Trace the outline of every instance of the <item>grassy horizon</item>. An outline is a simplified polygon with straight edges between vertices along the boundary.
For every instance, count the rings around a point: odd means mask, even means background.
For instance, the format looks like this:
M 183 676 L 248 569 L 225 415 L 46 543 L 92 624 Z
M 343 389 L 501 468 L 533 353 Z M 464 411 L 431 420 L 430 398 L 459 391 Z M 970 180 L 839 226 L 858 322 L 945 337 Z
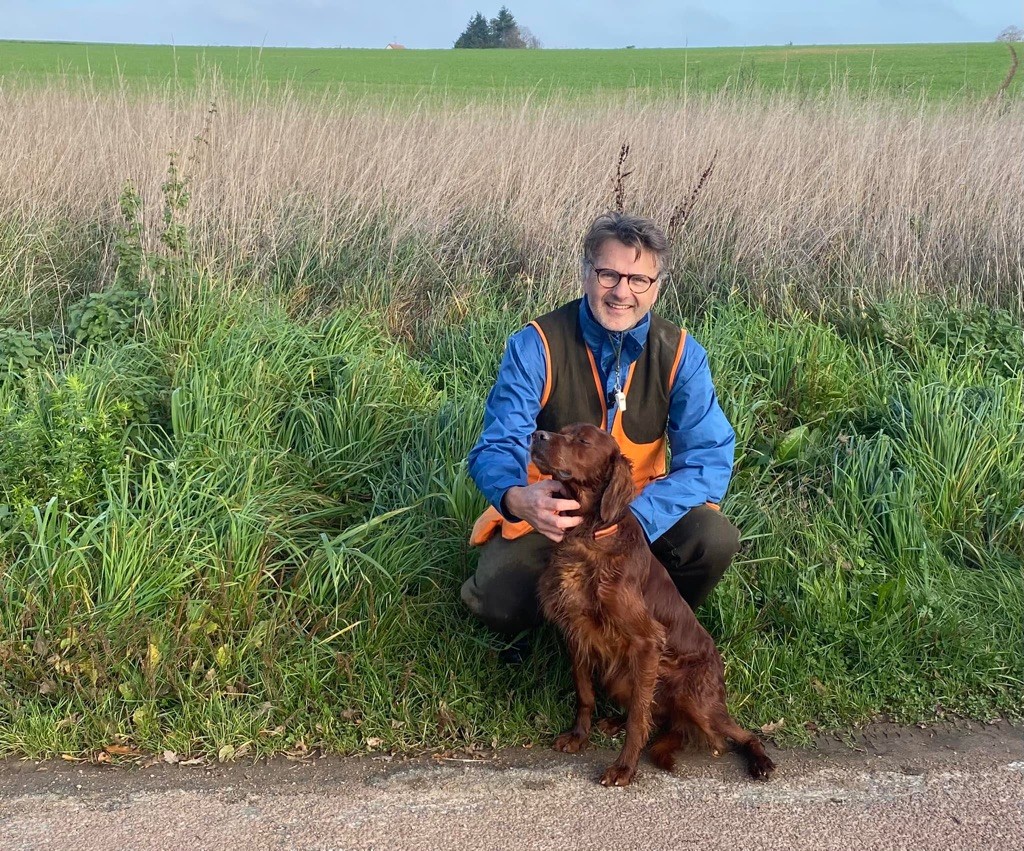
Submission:
M 543 96 L 557 92 L 579 96 L 628 91 L 670 96 L 752 88 L 810 94 L 841 87 L 859 93 L 915 99 L 984 98 L 995 93 L 1010 66 L 1006 46 L 996 43 L 772 46 L 737 48 L 592 49 L 516 51 L 486 50 L 387 50 L 348 48 L 279 48 L 0 41 L 0 79 L 41 84 L 60 78 L 89 78 L 102 84 L 196 85 L 198 81 L 218 75 L 233 85 L 287 85 L 313 94 L 337 89 L 352 95 L 408 96 L 425 93 L 473 99 L 505 92 Z M 1014 95 L 1021 83 L 1015 79 L 1007 94 Z

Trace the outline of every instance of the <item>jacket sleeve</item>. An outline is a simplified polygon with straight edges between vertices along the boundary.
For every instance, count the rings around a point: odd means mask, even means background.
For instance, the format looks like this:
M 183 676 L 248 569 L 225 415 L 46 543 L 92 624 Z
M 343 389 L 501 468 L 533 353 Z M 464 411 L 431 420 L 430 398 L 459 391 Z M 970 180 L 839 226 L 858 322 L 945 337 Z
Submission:
M 650 483 L 630 505 L 649 541 L 653 542 L 672 527 L 691 508 L 710 502 L 717 504 L 723 500 L 732 473 L 735 445 L 735 433 L 718 403 L 705 349 L 688 334 L 671 393 L 667 431 L 672 459 L 667 476 Z
M 495 383 L 486 400 L 482 434 L 468 455 L 468 468 L 471 477 L 486 500 L 508 519 L 519 520 L 504 514 L 501 503 L 504 494 L 512 486 L 526 486 L 529 439 L 536 429 L 536 422 L 540 411 L 547 366 L 543 343 L 535 327 L 527 326 L 508 339 Z

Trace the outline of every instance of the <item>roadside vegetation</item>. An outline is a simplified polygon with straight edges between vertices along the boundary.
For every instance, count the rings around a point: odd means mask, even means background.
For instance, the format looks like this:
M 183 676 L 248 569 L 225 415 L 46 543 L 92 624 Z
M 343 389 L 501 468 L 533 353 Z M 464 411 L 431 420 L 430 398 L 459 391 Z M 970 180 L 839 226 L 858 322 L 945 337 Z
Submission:
M 732 708 L 743 723 L 790 741 L 884 716 L 912 723 L 957 715 L 1019 718 L 1024 694 L 1024 231 L 1021 111 L 1016 104 L 931 107 L 852 101 L 841 91 L 819 99 L 709 97 L 683 105 L 611 103 L 601 110 L 485 102 L 452 111 L 312 107 L 296 98 L 237 100 L 221 92 L 175 99 L 102 93 L 74 86 L 0 91 L 0 405 L 0 753 L 125 756 L 141 751 L 228 759 L 260 754 L 544 744 L 571 716 L 571 678 L 554 634 L 545 631 L 525 667 L 501 666 L 498 642 L 461 611 L 457 589 L 474 564 L 465 539 L 482 503 L 464 469 L 505 337 L 538 312 L 577 293 L 577 242 L 588 219 L 613 203 L 674 223 L 673 280 L 657 306 L 707 346 L 721 401 L 738 434 L 737 471 L 723 508 L 744 531 L 744 551 L 700 615 L 725 655 Z

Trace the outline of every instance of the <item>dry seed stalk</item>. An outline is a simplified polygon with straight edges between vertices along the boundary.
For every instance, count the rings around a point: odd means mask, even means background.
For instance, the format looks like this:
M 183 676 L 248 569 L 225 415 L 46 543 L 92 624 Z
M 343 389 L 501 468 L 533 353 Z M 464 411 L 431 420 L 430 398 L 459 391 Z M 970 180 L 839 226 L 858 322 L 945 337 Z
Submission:
M 1011 62 L 1010 67 L 1006 76 L 995 93 L 988 99 L 991 104 L 1002 99 L 1015 76 L 1018 66 L 1018 59 L 1017 54 L 1012 44 L 1007 43 L 1007 47 L 1011 55 Z
M 614 182 L 614 206 L 615 210 L 621 213 L 625 211 L 625 189 L 624 184 L 625 180 L 633 173 L 632 170 L 623 173 L 623 167 L 630 151 L 630 146 L 626 141 L 621 145 L 616 167 L 616 174 Z
M 719 152 L 717 148 L 708 165 L 701 174 L 697 183 L 686 200 L 675 207 L 669 221 L 668 232 L 671 236 L 679 228 L 684 226 L 695 205 L 704 186 L 711 176 L 713 172 Z

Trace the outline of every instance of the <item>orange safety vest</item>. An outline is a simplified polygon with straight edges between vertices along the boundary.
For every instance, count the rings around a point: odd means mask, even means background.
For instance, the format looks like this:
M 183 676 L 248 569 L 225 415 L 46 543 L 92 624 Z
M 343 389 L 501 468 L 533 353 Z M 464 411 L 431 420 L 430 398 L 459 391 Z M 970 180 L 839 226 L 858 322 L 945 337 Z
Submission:
M 652 313 L 647 342 L 639 357 L 629 368 L 624 384 L 627 411 L 616 410 L 610 431 L 624 455 L 632 462 L 634 483 L 638 492 L 654 480 L 665 475 L 667 448 L 666 430 L 671 390 L 684 348 L 687 332 Z M 578 299 L 530 323 L 540 335 L 546 355 L 546 376 L 537 423 L 539 430 L 555 431 L 577 422 L 589 422 L 601 428 L 606 428 L 608 411 L 605 393 L 593 354 L 585 342 L 579 323 L 580 300 Z M 513 540 L 535 530 L 527 521 L 509 522 L 493 507 L 488 507 L 475 523 L 470 538 L 471 545 L 478 546 L 489 540 L 499 529 L 503 538 Z M 529 461 L 527 469 L 528 485 L 547 478 Z

